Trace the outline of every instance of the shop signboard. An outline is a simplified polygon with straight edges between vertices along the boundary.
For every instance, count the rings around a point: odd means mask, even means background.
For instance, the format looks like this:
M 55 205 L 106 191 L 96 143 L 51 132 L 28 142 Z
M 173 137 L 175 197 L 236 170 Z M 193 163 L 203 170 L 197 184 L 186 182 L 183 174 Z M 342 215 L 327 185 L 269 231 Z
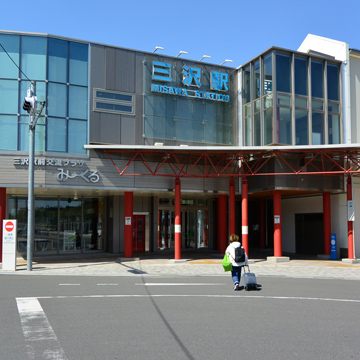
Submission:
M 3 220 L 3 234 L 2 245 L 3 243 L 2 252 L 2 270 L 15 271 L 16 269 L 16 265 L 17 231 L 17 220 Z

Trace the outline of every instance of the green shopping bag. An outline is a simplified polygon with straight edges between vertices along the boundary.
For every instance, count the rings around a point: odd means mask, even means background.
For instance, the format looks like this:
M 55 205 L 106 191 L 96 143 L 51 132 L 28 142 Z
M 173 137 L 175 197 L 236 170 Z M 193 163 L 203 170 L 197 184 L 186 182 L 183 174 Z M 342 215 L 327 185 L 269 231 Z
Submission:
M 233 269 L 232 270 L 232 265 L 229 258 L 227 254 L 225 254 L 223 259 L 222 264 L 224 268 L 225 273 L 227 271 L 232 271 Z

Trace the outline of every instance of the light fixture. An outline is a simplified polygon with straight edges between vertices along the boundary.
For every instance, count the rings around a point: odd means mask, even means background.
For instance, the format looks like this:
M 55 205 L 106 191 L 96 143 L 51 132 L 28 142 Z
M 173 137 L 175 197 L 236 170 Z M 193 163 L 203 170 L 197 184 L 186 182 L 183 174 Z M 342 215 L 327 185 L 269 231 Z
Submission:
M 156 46 L 153 52 L 154 53 L 158 50 L 164 50 L 164 48 L 159 46 Z
M 220 66 L 227 62 L 229 62 L 233 63 L 233 61 L 229 59 L 226 59 L 225 61 L 220 64 Z
M 211 56 L 205 55 L 203 55 L 201 59 L 198 60 L 199 62 L 203 60 L 205 58 L 211 58 Z
M 188 54 L 188 52 L 184 51 L 180 51 L 178 55 L 175 57 L 178 57 L 182 54 Z
M 78 200 L 78 197 L 76 192 L 74 195 L 74 200 Z
M 155 141 L 154 146 L 163 146 L 163 143 L 161 142 L 156 142 Z

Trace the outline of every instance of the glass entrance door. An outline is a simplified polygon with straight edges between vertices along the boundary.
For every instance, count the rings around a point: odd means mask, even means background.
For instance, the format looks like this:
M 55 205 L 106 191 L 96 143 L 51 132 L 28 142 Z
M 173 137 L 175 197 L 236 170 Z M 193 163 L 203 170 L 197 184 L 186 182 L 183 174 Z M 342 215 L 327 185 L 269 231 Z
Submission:
M 208 247 L 208 210 L 184 210 L 181 214 L 181 222 L 182 240 L 181 249 L 195 249 Z M 158 241 L 157 247 L 162 250 L 174 248 L 175 235 L 174 228 L 175 215 L 173 210 L 159 210 L 158 215 Z

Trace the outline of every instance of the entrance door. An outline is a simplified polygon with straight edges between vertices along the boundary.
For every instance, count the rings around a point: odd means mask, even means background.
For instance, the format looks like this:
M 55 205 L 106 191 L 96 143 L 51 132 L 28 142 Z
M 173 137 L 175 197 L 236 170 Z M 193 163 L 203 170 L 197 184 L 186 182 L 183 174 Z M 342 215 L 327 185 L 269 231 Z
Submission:
M 133 251 L 136 252 L 144 252 L 145 250 L 145 215 L 133 215 Z
M 309 213 L 305 214 L 295 214 L 295 225 L 296 247 L 296 253 L 300 254 L 315 255 L 319 254 L 323 254 L 324 248 L 323 217 L 323 213 Z

